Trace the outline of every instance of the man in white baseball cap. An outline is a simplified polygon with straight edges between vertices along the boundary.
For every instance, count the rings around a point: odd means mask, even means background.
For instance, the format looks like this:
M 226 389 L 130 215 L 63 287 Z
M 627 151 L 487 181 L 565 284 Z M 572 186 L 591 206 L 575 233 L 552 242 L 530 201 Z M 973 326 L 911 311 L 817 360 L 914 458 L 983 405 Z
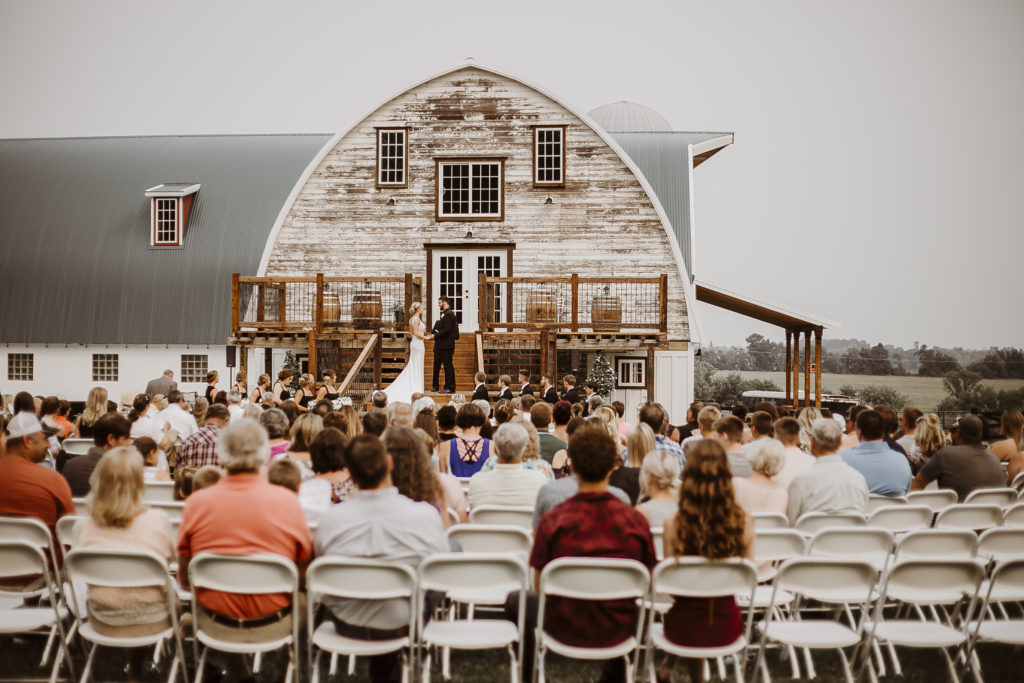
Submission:
M 0 516 L 24 516 L 38 518 L 53 529 L 58 518 L 74 512 L 70 487 L 61 475 L 40 465 L 44 461 L 48 447 L 46 429 L 33 413 L 21 412 L 14 416 L 7 425 L 6 455 L 0 458 Z

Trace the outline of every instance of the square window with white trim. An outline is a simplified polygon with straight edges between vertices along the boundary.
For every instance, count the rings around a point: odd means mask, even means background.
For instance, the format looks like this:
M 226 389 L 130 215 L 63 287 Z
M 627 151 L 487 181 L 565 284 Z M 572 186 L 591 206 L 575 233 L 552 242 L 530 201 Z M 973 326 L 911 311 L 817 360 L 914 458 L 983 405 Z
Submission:
M 7 374 L 10 381 L 34 381 L 34 354 L 30 353 L 9 353 Z
M 646 359 L 642 358 L 617 358 L 617 387 L 622 388 L 644 388 L 646 385 Z
M 153 233 L 152 246 L 177 246 L 181 244 L 178 216 L 179 198 L 154 198 L 152 207 L 153 219 Z
M 194 382 L 205 382 L 208 369 L 208 354 L 181 354 L 181 380 L 183 383 Z
M 377 129 L 377 185 L 383 187 L 407 187 L 408 132 L 405 128 Z
M 564 177 L 565 155 L 565 126 L 554 126 L 550 127 L 534 127 L 534 186 L 563 186 L 565 181 Z
M 92 354 L 92 382 L 117 382 L 119 373 L 119 359 L 118 354 Z
M 501 220 L 503 216 L 503 161 L 439 161 L 437 173 L 437 219 L 462 220 L 491 219 Z

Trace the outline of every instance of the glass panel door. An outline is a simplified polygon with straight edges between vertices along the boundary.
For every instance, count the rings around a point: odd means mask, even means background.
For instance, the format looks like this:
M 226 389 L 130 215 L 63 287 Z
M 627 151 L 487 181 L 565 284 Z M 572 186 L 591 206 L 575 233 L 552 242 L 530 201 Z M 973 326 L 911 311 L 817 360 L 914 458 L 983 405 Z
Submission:
M 460 326 L 460 333 L 473 333 L 479 328 L 478 285 L 480 273 L 493 277 L 503 277 L 507 274 L 506 250 L 453 250 L 433 252 L 433 288 L 435 300 L 430 303 L 433 310 L 433 320 L 437 320 L 440 314 L 436 299 L 443 294 L 449 297 Z M 505 306 L 503 285 L 497 285 L 490 306 L 498 321 L 503 319 Z

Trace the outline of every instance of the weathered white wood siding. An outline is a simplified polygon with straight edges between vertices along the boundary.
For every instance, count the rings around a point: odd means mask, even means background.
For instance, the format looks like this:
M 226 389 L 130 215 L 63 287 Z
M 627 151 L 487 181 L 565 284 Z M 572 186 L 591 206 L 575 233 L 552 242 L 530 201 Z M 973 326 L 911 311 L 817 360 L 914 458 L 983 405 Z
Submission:
M 468 66 L 402 93 L 369 115 L 331 149 L 297 196 L 281 226 L 267 265 L 267 275 L 296 276 L 319 272 L 331 275 L 360 276 L 395 275 L 409 272 L 426 277 L 425 242 L 460 242 L 471 228 L 474 243 L 515 242 L 513 265 L 515 276 L 560 276 L 565 275 L 635 277 L 669 274 L 669 338 L 690 338 L 682 283 L 665 230 L 643 187 L 619 156 L 585 123 L 554 101 L 518 81 Z M 505 216 L 503 221 L 435 221 L 436 163 L 437 156 L 505 156 Z M 533 187 L 533 125 L 566 125 L 566 184 L 564 188 Z M 408 188 L 376 188 L 376 127 L 401 126 L 409 128 Z

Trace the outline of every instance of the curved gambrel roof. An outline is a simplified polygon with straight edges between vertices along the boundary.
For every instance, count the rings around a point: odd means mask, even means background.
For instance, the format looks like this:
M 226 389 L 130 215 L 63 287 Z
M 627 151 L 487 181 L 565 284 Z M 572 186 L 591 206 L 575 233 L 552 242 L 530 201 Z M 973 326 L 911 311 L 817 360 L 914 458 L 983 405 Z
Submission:
M 637 164 L 612 136 L 586 114 L 547 91 L 519 77 L 481 64 L 471 59 L 466 62 L 424 79 L 404 89 L 370 109 L 349 126 L 332 137 L 309 164 L 294 186 L 290 195 L 282 207 L 266 243 L 258 274 L 262 276 L 266 273 L 277 238 L 294 203 L 310 178 L 328 154 L 363 121 L 383 106 L 406 93 L 432 81 L 443 78 L 464 70 L 477 70 L 517 82 L 541 94 L 569 112 L 592 130 L 608 147 L 612 149 L 635 176 L 650 200 L 664 228 L 683 285 L 691 339 L 698 342 L 702 336 L 700 326 L 695 314 L 695 296 L 680 245 L 667 214 L 651 184 Z

